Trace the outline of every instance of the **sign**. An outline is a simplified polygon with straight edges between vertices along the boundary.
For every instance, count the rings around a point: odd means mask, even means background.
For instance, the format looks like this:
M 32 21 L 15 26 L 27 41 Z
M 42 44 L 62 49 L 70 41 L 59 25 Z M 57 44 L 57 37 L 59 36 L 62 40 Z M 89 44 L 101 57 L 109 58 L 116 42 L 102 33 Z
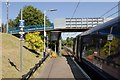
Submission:
M 26 32 L 19 32 L 19 34 L 24 34 Z
M 111 34 L 110 34 L 107 36 L 107 40 L 112 40 L 113 39 L 113 35 Z
M 61 36 L 61 32 L 51 32 L 50 36 L 51 34 L 51 41 L 55 41 L 59 40 L 60 36 Z
M 19 27 L 24 27 L 24 20 L 19 20 Z
M 44 32 L 44 37 L 46 37 L 46 32 Z

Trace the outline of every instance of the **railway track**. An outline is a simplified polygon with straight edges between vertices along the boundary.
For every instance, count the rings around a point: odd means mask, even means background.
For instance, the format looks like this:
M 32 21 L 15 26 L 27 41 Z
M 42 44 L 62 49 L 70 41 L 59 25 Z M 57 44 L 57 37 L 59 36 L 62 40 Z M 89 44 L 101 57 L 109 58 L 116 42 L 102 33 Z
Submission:
M 64 50 L 66 54 L 64 56 L 67 58 L 68 61 L 68 63 L 71 66 L 73 73 L 75 74 L 76 80 L 80 80 L 80 78 L 77 77 L 84 76 L 84 78 L 85 80 L 93 80 L 88 75 L 88 74 L 86 74 L 86 72 L 78 65 L 78 63 L 75 62 L 75 60 L 73 59 L 73 55 L 71 54 L 72 53 L 72 50 L 69 48 L 65 47 Z M 75 69 L 75 65 L 77 69 Z M 75 70 L 75 73 L 74 73 Z M 77 70 L 77 71 L 76 70 Z M 77 72 L 77 73 L 76 73 Z
M 114 77 L 108 74 L 104 71 L 99 68 L 85 59 L 83 57 L 82 62 L 80 62 L 76 61 L 79 66 L 89 75 L 92 80 L 119 80 Z M 72 49 L 65 47 L 64 48 L 64 49 L 66 52 L 68 56 L 73 57 L 73 54 L 71 53 L 73 53 L 72 50 Z

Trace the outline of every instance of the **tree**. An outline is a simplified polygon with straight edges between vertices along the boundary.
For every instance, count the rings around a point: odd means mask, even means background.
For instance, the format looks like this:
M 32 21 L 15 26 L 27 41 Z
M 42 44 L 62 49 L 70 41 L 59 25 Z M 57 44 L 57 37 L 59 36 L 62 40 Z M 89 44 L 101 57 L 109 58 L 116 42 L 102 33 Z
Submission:
M 15 26 L 15 21 L 14 21 L 10 19 L 8 22 L 9 28 L 14 28 Z
M 28 44 L 28 48 L 29 47 L 33 50 L 37 52 L 38 50 L 43 51 L 44 48 L 43 44 L 43 40 L 41 39 L 40 32 L 33 32 L 35 33 L 30 33 L 26 34 L 25 38 L 25 42 L 29 43 Z
M 73 45 L 73 38 L 71 37 L 72 38 L 67 37 L 66 42 L 65 44 L 69 47 L 72 47 Z
M 2 32 L 4 32 L 5 34 L 6 30 L 6 24 L 2 23 Z
M 35 7 L 28 5 L 30 6 L 25 6 L 23 9 L 23 20 L 25 20 L 25 26 L 36 25 L 42 25 L 43 27 L 44 21 L 44 15 L 41 11 L 36 8 L 33 8 Z M 15 26 L 18 26 L 19 25 L 19 21 L 21 18 L 21 11 L 20 9 L 18 16 L 16 18 L 14 24 L 15 22 Z M 46 20 L 46 25 L 49 26 L 52 24 L 50 22 L 47 18 Z

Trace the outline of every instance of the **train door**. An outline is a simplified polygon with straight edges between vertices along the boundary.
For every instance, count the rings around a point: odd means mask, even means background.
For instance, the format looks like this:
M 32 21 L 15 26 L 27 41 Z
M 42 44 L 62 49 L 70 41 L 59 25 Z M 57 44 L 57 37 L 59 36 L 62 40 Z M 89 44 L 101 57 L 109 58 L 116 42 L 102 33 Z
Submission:
M 81 36 L 79 36 L 78 41 L 78 59 L 80 63 L 81 61 L 81 50 L 82 52 L 81 47 L 81 43 L 82 45 L 81 40 Z
M 79 59 L 78 55 L 79 49 L 79 36 L 77 36 L 76 39 L 76 55 L 75 56 L 77 60 Z
M 82 58 L 84 49 L 83 42 L 83 37 L 81 36 L 79 36 L 79 61 L 82 62 Z
M 75 55 L 75 51 L 76 45 L 76 38 L 74 38 L 73 41 L 73 55 Z
M 77 52 L 77 36 L 75 39 L 74 50 L 74 55 L 76 59 L 77 54 L 76 56 Z

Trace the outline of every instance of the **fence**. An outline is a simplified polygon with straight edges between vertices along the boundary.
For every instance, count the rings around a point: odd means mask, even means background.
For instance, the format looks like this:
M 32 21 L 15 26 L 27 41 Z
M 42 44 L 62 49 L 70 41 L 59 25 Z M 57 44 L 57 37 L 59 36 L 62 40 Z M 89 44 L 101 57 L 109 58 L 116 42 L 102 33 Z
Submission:
M 22 76 L 21 80 L 28 80 L 31 76 L 41 65 L 46 59 L 49 55 L 48 53 L 44 58 L 42 58 L 37 64 L 36 63 L 34 67 L 30 69 L 30 71 L 26 74 Z

